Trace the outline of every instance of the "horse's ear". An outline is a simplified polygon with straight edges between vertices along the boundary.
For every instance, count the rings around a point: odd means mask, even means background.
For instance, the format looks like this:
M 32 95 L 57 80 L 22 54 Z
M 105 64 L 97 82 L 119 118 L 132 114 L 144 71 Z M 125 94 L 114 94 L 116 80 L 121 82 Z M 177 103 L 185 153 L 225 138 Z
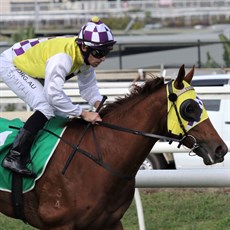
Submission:
M 188 74 L 187 72 L 187 74 L 184 79 L 184 80 L 190 84 L 194 75 L 195 67 L 195 66 L 194 64 L 192 68 L 189 72 Z
M 184 77 L 185 75 L 185 71 L 184 64 L 180 67 L 177 78 L 175 79 L 174 86 L 176 89 L 182 89 L 184 87 L 182 82 L 183 82 Z

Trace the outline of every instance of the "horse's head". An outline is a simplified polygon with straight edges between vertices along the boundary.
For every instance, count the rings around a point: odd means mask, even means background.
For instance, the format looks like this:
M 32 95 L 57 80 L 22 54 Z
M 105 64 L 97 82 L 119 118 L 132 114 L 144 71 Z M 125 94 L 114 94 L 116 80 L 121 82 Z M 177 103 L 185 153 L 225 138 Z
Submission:
M 167 86 L 168 98 L 168 131 L 173 135 L 179 136 L 182 140 L 181 145 L 182 143 L 187 147 L 191 148 L 194 153 L 203 158 L 204 164 L 209 165 L 221 162 L 224 160 L 224 155 L 227 153 L 228 149 L 226 145 L 220 137 L 212 125 L 205 109 L 202 102 L 197 95 L 194 89 L 190 84 L 192 80 L 194 73 L 194 66 L 192 69 L 186 76 L 185 73 L 184 64 L 180 69 L 177 78 L 173 81 L 169 82 Z

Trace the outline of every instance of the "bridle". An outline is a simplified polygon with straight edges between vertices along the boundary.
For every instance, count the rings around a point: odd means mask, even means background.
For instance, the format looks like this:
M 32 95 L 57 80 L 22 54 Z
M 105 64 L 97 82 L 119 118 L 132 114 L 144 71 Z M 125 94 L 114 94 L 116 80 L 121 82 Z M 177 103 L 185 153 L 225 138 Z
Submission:
M 107 164 L 104 162 L 98 146 L 96 137 L 94 127 L 90 122 L 87 126 L 80 137 L 76 146 L 59 136 L 59 138 L 67 144 L 73 148 L 73 149 L 62 171 L 64 175 L 70 163 L 76 152 L 79 152 L 92 160 L 96 163 L 104 168 L 108 171 L 113 175 L 128 180 L 133 179 L 136 175 L 130 176 L 126 175 L 120 172 L 113 169 Z M 179 112 L 175 103 L 179 95 L 180 95 L 189 90 L 193 90 L 193 87 L 191 86 L 184 88 L 177 93 L 177 94 L 173 92 L 172 85 L 172 81 L 167 83 L 169 89 L 169 93 L 168 98 L 172 103 L 178 119 L 179 124 L 185 135 L 180 135 L 177 137 L 166 136 L 150 133 L 144 131 L 136 130 L 105 122 L 101 121 L 96 123 L 101 126 L 119 131 L 150 138 L 154 138 L 161 139 L 169 141 L 169 145 L 173 142 L 179 142 L 178 147 L 179 149 L 186 138 L 191 138 L 194 143 L 190 150 L 190 154 L 195 149 L 199 147 L 196 138 L 193 136 L 188 134 L 183 124 L 179 115 Z M 80 148 L 81 142 L 86 132 L 90 127 L 92 130 L 93 136 L 96 147 L 97 157 L 86 151 Z M 102 106 L 104 102 L 107 98 L 105 95 L 98 109 L 99 110 Z M 56 136 L 56 134 L 48 130 L 45 130 Z
M 177 116 L 178 122 L 182 131 L 184 132 L 184 133 L 183 137 L 181 134 L 177 140 L 179 142 L 178 149 L 182 145 L 185 138 L 192 138 L 193 142 L 194 142 L 192 147 L 190 149 L 189 154 L 195 150 L 195 149 L 199 147 L 199 146 L 195 137 L 191 135 L 188 134 L 185 128 L 179 115 L 179 112 L 177 108 L 176 103 L 178 96 L 179 96 L 186 92 L 190 90 L 194 90 L 194 88 L 190 85 L 187 87 L 185 87 L 176 93 L 173 92 L 173 86 L 172 88 L 173 80 L 172 80 L 167 83 L 169 92 L 168 98 L 172 103 L 172 104 Z
M 168 98 L 172 103 L 177 116 L 178 122 L 184 134 L 185 135 L 180 135 L 176 137 L 171 137 L 171 135 L 169 132 L 170 136 L 166 136 L 150 133 L 145 132 L 143 131 L 126 128 L 121 126 L 101 121 L 102 122 L 98 122 L 99 125 L 112 129 L 136 135 L 138 135 L 151 138 L 155 138 L 164 140 L 169 141 L 170 145 L 173 141 L 175 142 L 179 142 L 178 147 L 179 149 L 181 145 L 182 145 L 185 138 L 192 138 L 192 139 L 194 143 L 192 147 L 190 149 L 190 154 L 195 149 L 199 147 L 199 146 L 195 137 L 191 135 L 188 134 L 185 128 L 179 115 L 179 112 L 176 105 L 176 101 L 179 96 L 186 92 L 190 90 L 194 90 L 195 89 L 191 86 L 186 87 L 180 90 L 179 92 L 175 93 L 174 94 L 172 85 L 173 81 L 170 81 L 166 84 L 168 85 L 169 93 Z

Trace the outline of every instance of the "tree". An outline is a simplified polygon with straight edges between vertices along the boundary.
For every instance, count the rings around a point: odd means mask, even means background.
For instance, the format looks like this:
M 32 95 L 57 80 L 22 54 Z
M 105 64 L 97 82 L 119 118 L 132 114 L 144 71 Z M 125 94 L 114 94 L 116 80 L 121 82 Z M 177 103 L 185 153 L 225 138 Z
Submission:
M 230 67 L 230 41 L 225 35 L 221 34 L 220 33 L 219 37 L 223 45 L 224 50 L 223 57 L 225 63 L 225 67 Z M 216 62 L 211 56 L 209 52 L 207 52 L 207 60 L 206 64 L 203 65 L 204 67 L 209 68 L 219 68 L 222 66 Z
M 225 62 L 226 66 L 226 67 L 230 67 L 230 40 L 224 35 L 222 34 L 218 37 L 220 37 L 221 42 L 223 42 L 224 50 L 223 58 Z
M 13 34 L 12 37 L 13 42 L 18 42 L 26 39 L 33 38 L 35 34 L 35 31 L 33 26 L 31 26 L 25 29 L 21 29 L 18 33 Z

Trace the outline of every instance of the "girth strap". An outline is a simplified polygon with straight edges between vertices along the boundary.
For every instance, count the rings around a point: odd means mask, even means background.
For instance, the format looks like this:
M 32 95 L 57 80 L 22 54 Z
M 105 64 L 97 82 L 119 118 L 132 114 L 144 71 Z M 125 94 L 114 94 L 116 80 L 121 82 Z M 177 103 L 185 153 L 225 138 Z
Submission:
M 22 192 L 23 188 L 23 176 L 19 174 L 15 173 L 12 173 L 12 199 L 14 214 L 16 219 L 20 219 L 25 223 L 27 223 L 26 218 L 24 214 L 23 196 Z

